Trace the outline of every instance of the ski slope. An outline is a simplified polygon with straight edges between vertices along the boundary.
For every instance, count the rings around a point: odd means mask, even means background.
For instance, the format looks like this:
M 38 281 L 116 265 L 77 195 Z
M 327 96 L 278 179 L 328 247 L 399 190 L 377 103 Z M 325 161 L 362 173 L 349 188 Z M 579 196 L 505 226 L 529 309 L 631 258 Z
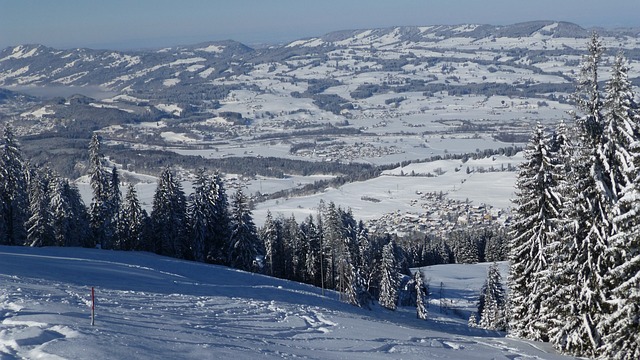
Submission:
M 403 308 L 393 312 L 374 306 L 371 310 L 361 309 L 339 302 L 335 293 L 309 286 L 227 268 L 177 260 L 147 253 L 71 248 L 33 248 L 0 246 L 0 359 L 229 359 L 282 358 L 341 359 L 563 359 L 546 345 L 507 338 L 502 333 L 467 328 L 466 319 L 485 276 L 488 264 L 435 266 L 423 269 L 432 289 L 429 321 L 416 320 L 415 309 Z M 90 294 L 92 285 L 96 291 L 96 310 L 95 327 L 90 324 Z M 446 307 L 440 313 L 440 306 L 444 301 Z

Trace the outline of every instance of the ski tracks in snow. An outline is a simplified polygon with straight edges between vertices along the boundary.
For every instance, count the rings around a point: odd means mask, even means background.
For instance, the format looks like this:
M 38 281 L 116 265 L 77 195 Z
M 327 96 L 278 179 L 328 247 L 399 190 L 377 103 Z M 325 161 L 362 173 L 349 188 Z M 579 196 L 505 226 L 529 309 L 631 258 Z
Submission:
M 46 318 L 47 314 L 35 311 L 29 308 L 30 295 L 23 293 L 21 287 L 11 287 L 12 278 L 4 277 L 3 281 L 4 285 L 0 290 L 0 359 L 44 358 L 56 360 L 62 358 L 48 353 L 43 349 L 49 344 L 62 340 L 78 336 L 77 332 L 67 326 L 61 325 L 52 325 L 46 322 L 32 320 L 36 318 Z M 55 294 L 45 294 L 47 300 L 54 298 Z M 58 316 L 57 313 L 50 316 Z

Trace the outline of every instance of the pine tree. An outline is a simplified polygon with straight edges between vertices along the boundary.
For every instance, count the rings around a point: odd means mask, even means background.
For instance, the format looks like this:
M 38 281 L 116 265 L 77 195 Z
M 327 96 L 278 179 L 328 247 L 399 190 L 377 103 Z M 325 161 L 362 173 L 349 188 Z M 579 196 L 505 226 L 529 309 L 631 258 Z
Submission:
M 502 280 L 497 263 L 493 263 L 488 269 L 487 278 L 481 290 L 481 295 L 479 303 L 478 312 L 480 319 L 478 322 L 478 326 L 485 329 L 505 331 L 506 327 L 506 321 L 504 312 L 506 297 L 502 284 Z
M 256 257 L 263 254 L 255 225 L 253 221 L 247 197 L 243 193 L 242 189 L 238 189 L 233 199 L 232 223 L 231 228 L 232 229 L 229 247 L 229 264 L 233 267 L 247 271 L 257 271 L 256 264 Z
M 392 240 L 384 246 L 382 254 L 380 289 L 379 302 L 381 306 L 391 310 L 395 310 L 397 306 L 399 283 L 399 273 L 394 249 L 395 246 Z
M 321 235 L 313 220 L 313 216 L 309 215 L 300 225 L 300 228 L 302 239 L 307 245 L 307 252 L 305 264 L 305 281 L 306 281 L 316 286 L 322 286 L 322 273 L 321 262 L 322 260 Z
M 422 320 L 426 320 L 428 316 L 428 312 L 426 306 L 426 300 L 427 290 L 424 284 L 423 279 L 423 273 L 419 270 L 415 272 L 413 277 L 416 295 L 416 306 L 417 318 Z
M 118 224 L 118 240 L 119 238 L 118 248 L 122 250 L 146 250 L 144 246 L 144 236 L 145 222 L 148 221 L 146 212 L 142 208 L 138 199 L 134 184 L 130 183 L 128 186 L 124 201 L 122 205 L 121 214 Z
M 190 198 L 188 206 L 188 212 L 190 236 L 190 243 L 193 258 L 197 261 L 203 262 L 207 260 L 209 254 L 214 246 L 214 237 L 216 214 L 216 199 L 218 195 L 215 182 L 208 178 L 203 169 L 199 169 L 196 175 L 196 179 L 194 183 L 194 192 Z
M 232 223 L 230 215 L 228 200 L 223 180 L 220 174 L 216 173 L 213 178 L 212 185 L 213 187 L 210 201 L 214 202 L 213 208 L 214 212 L 211 227 L 212 225 L 210 244 L 208 245 L 207 262 L 219 264 L 226 264 L 228 260 L 227 250 L 231 235 L 231 227 Z
M 51 223 L 56 245 L 68 247 L 85 245 L 89 226 L 87 212 L 77 187 L 70 184 L 68 180 L 54 176 L 51 180 L 49 184 L 51 215 Z
M 283 252 L 284 252 L 282 241 L 282 227 L 279 221 L 275 220 L 270 212 L 268 210 L 265 222 L 261 232 L 261 237 L 264 244 L 265 252 L 265 259 L 266 273 L 271 276 L 280 277 L 284 277 L 284 262 L 282 258 L 284 256 Z
M 29 208 L 31 215 L 27 223 L 27 245 L 34 247 L 51 246 L 55 245 L 55 237 L 53 229 L 51 225 L 51 219 L 52 217 L 50 205 L 51 193 L 49 171 L 33 170 L 30 179 L 29 189 L 30 199 L 30 204 Z
M 0 202 L 1 206 L 0 221 L 3 225 L 0 229 L 5 231 L 0 232 L 0 243 L 8 245 L 23 245 L 26 240 L 27 230 L 26 232 L 25 224 L 29 217 L 28 208 L 29 201 L 27 193 L 27 188 L 26 167 L 22 157 L 21 150 L 11 127 L 7 126 L 4 130 L 4 143 L 0 160 Z
M 515 202 L 516 206 L 514 219 L 510 258 L 511 264 L 509 280 L 511 294 L 510 305 L 510 333 L 517 337 L 543 341 L 548 336 L 546 329 L 536 326 L 540 313 L 541 305 L 547 295 L 539 291 L 543 284 L 539 278 L 548 268 L 550 262 L 545 251 L 548 245 L 555 241 L 558 231 L 558 220 L 562 204 L 561 199 L 555 190 L 557 185 L 554 178 L 554 160 L 542 127 L 538 125 L 535 130 L 532 139 L 525 152 L 525 162 L 521 165 L 516 184 L 517 192 Z
M 153 229 L 154 251 L 159 254 L 181 258 L 190 258 L 190 252 L 187 241 L 186 232 L 186 198 L 181 184 L 169 168 L 165 168 L 161 174 L 154 196 L 151 217 L 151 221 Z
M 602 347 L 597 351 L 603 356 L 616 359 L 640 359 L 640 240 L 640 221 L 638 217 L 640 210 L 640 181 L 638 174 L 640 159 L 638 155 L 640 138 L 639 133 L 640 115 L 628 77 L 624 58 L 619 53 L 613 66 L 611 79 L 607 84 L 604 117 L 606 126 L 605 134 L 614 148 L 609 151 L 614 152 L 611 162 L 617 166 L 617 175 L 610 170 L 613 193 L 619 197 L 612 211 L 612 231 L 609 246 L 604 253 L 611 269 L 606 273 L 605 280 L 608 289 L 607 314 L 598 325 L 598 331 L 604 335 Z
M 90 183 L 93 193 L 92 202 L 90 208 L 90 224 L 93 235 L 94 242 L 102 248 L 109 249 L 113 246 L 112 242 L 115 229 L 112 225 L 113 218 L 112 205 L 112 194 L 109 176 L 104 168 L 104 159 L 101 150 L 100 137 L 94 133 L 89 146 L 89 173 Z

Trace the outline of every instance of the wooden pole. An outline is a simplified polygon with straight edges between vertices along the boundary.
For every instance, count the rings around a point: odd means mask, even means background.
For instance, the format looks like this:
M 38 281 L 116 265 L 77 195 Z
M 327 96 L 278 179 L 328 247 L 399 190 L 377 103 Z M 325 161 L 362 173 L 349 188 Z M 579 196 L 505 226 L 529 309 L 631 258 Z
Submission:
M 94 326 L 95 324 L 95 291 L 93 286 L 91 289 L 91 326 Z

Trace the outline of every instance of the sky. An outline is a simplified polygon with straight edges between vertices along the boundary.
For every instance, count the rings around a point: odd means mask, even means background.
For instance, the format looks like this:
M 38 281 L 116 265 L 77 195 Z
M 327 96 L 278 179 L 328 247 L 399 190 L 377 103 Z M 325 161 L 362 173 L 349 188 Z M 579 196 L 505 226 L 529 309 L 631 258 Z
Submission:
M 0 0 L 0 48 L 22 44 L 41 44 L 58 48 L 88 47 L 92 48 L 129 49 L 170 46 L 231 39 L 250 45 L 265 43 L 280 43 L 308 37 L 320 36 L 332 31 L 396 26 L 461 24 L 468 23 L 504 25 L 533 20 L 556 20 L 573 22 L 584 27 L 640 27 L 640 0 L 369 0 L 120 0 Z

